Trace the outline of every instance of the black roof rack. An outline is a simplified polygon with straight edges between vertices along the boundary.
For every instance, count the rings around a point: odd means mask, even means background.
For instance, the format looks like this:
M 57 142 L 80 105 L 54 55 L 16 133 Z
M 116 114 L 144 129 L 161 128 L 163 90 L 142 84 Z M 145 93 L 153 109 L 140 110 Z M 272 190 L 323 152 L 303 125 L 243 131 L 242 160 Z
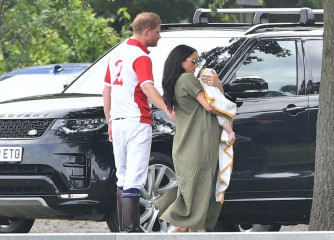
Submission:
M 307 26 L 315 24 L 315 14 L 323 14 L 323 9 L 298 8 L 242 8 L 240 9 L 217 9 L 217 13 L 225 13 L 229 14 L 234 13 L 254 13 L 253 24 L 255 25 L 263 23 L 268 23 L 268 15 L 275 14 L 282 14 L 280 15 L 289 14 L 300 15 L 299 24 L 303 25 L 307 25 Z M 193 24 L 199 24 L 208 23 L 208 14 L 212 13 L 211 9 L 206 9 L 200 8 L 195 11 L 193 18 Z

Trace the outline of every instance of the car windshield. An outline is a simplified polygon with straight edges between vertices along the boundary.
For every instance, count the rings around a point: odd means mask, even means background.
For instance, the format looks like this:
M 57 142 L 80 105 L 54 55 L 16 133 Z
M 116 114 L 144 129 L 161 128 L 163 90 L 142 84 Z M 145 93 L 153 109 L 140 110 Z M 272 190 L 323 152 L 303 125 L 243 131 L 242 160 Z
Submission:
M 31 96 L 48 94 L 59 93 L 63 91 L 65 87 L 71 83 L 76 77 L 76 75 L 66 75 L 44 74 L 20 74 L 15 76 L 14 76 L 3 79 L 0 80 L 0 102 L 3 101 L 20 98 Z
M 162 37 L 159 41 L 157 47 L 149 48 L 150 54 L 153 64 L 154 83 L 159 92 L 162 93 L 161 82 L 164 64 L 165 60 L 172 49 L 178 45 L 182 44 L 186 44 L 194 48 L 198 51 L 199 60 L 199 64 L 194 76 L 199 76 L 200 70 L 206 67 L 214 68 L 218 73 L 221 72 L 225 65 L 244 41 L 244 39 L 239 37 L 228 38 L 222 37 L 193 37 L 189 38 L 181 37 Z M 102 94 L 104 83 L 104 79 L 109 59 L 122 53 L 118 53 L 118 46 L 105 55 L 72 84 L 65 92 L 68 93 L 97 94 Z

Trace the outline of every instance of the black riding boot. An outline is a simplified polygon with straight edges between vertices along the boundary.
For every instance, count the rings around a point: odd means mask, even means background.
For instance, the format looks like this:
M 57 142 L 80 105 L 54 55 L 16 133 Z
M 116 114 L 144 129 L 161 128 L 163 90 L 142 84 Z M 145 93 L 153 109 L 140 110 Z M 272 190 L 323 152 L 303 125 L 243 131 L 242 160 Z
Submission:
M 124 191 L 118 188 L 117 189 L 117 203 L 118 217 L 119 231 L 121 232 L 123 231 L 122 222 L 122 193 Z
M 123 224 L 122 224 L 124 233 L 125 232 L 141 232 L 140 223 L 140 215 L 139 202 L 139 198 L 122 198 L 122 216 Z

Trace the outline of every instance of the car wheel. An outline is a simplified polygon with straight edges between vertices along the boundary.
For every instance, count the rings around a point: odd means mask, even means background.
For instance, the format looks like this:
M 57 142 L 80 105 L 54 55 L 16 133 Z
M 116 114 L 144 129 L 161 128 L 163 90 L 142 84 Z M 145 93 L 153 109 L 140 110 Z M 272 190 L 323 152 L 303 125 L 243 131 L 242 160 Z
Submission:
M 0 233 L 28 233 L 31 229 L 35 220 L 33 219 L 0 219 Z
M 147 181 L 143 189 L 141 189 L 140 208 L 141 215 L 140 220 L 141 229 L 145 232 L 170 232 L 173 227 L 165 222 L 158 221 L 158 213 L 159 211 L 153 201 L 157 199 L 164 193 L 173 188 L 177 186 L 176 176 L 174 170 L 172 158 L 167 155 L 158 153 L 152 152 L 150 158 Z M 106 217 L 106 221 L 109 228 L 111 232 L 119 232 L 118 224 L 117 207 L 117 203 L 116 199 L 114 199 L 112 208 L 110 213 Z
M 113 232 L 119 232 L 118 216 L 117 203 L 116 197 L 110 201 L 112 202 L 111 208 L 109 214 L 106 215 L 106 219 L 105 220 L 107 224 L 110 231 Z
M 243 225 L 238 225 L 231 222 L 222 220 L 218 220 L 216 225 L 212 231 L 215 232 L 240 232 L 241 228 L 243 230 L 245 230 L 245 232 L 265 232 L 276 231 L 280 231 L 281 227 L 282 226 L 278 224 L 266 225 L 257 224 Z
M 215 227 L 212 229 L 206 229 L 206 232 L 240 232 L 240 229 L 238 225 L 233 223 L 233 222 L 218 219 L 218 220 Z
M 276 231 L 280 231 L 281 227 L 281 225 L 279 224 L 266 225 L 256 224 L 252 224 L 250 228 L 246 229 L 245 228 L 246 232 L 265 232 Z
M 154 203 L 155 200 L 159 198 L 162 194 L 175 187 L 177 187 L 177 183 L 176 176 L 174 170 L 172 158 L 164 154 L 156 153 L 151 153 L 150 162 L 148 173 L 147 181 L 143 189 L 141 189 L 140 208 L 141 213 L 140 222 L 141 227 L 144 232 L 170 232 L 174 227 L 166 222 L 158 220 L 158 213 L 159 211 L 157 207 Z

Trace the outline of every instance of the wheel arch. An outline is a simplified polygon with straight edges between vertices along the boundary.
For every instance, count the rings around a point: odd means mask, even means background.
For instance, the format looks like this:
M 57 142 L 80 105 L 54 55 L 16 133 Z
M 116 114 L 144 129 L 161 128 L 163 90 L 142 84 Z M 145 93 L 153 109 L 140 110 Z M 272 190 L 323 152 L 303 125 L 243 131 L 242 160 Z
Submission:
M 152 143 L 151 148 L 151 152 L 155 152 L 164 154 L 170 157 L 172 157 L 172 142 L 164 140 L 153 140 Z

